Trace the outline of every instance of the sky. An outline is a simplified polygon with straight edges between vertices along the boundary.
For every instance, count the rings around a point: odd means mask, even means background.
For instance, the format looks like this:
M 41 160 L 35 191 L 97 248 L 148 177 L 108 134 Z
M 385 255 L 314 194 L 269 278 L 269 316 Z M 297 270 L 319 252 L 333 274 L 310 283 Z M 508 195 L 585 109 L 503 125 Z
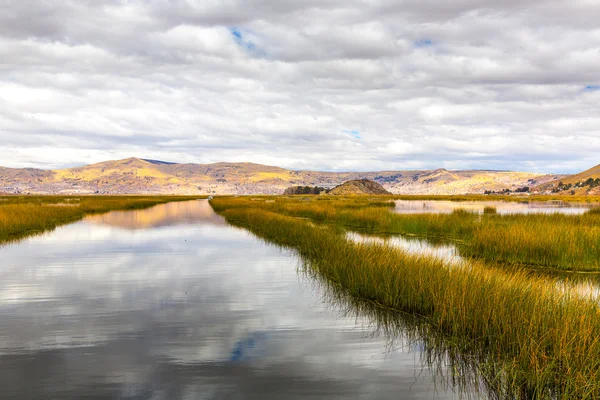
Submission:
M 453 0 L 1 0 L 0 13 L 0 166 L 60 168 L 134 156 L 176 162 L 253 162 L 295 169 L 365 171 L 403 169 L 495 169 L 561 173 L 578 172 L 600 163 L 600 3 L 596 0 Z

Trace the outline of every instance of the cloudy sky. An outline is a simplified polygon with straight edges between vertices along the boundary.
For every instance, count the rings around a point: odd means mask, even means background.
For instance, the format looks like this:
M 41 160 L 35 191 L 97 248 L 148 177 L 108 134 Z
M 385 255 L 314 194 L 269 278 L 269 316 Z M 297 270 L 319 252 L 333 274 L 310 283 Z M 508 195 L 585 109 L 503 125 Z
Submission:
M 180 162 L 249 161 L 298 169 L 339 170 L 363 170 L 433 168 L 472 168 L 559 172 L 575 172 L 600 163 L 600 3 L 596 0 L 478 0 L 0 0 L 0 166 L 55 168 L 134 156 Z

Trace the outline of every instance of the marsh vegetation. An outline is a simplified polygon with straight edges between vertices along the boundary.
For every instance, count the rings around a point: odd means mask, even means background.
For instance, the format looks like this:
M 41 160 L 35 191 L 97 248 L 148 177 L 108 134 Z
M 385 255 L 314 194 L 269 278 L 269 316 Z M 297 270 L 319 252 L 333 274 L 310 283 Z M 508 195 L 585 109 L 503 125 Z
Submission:
M 187 196 L 52 196 L 0 196 L 0 244 L 14 241 L 53 229 L 61 225 L 79 220 L 89 214 L 96 214 L 116 210 L 128 210 L 141 209 L 164 203 L 175 201 L 189 200 L 194 197 Z
M 147 209 L 96 214 L 43 235 L 35 236 L 9 246 L 0 246 L 0 318 L 0 397 L 18 399 L 141 398 L 212 398 L 357 399 L 406 400 L 418 398 L 457 399 L 460 394 L 453 384 L 439 381 L 421 361 L 422 348 L 417 336 L 407 335 L 404 341 L 399 318 L 389 319 L 397 324 L 387 332 L 376 316 L 353 304 L 342 304 L 324 285 L 297 271 L 298 259 L 292 251 L 283 252 L 246 231 L 228 225 L 222 217 L 216 216 L 206 200 L 161 204 Z
M 472 258 L 478 258 L 494 264 L 506 266 L 525 266 L 553 270 L 587 272 L 600 272 L 600 213 L 594 208 L 580 215 L 546 214 L 499 214 L 490 209 L 484 209 L 483 215 L 458 208 L 447 214 L 396 214 L 389 211 L 395 204 L 385 197 L 345 198 L 337 199 L 326 197 L 298 197 L 294 198 L 274 197 L 265 202 L 266 197 L 259 201 L 255 198 L 238 198 L 229 201 L 229 208 L 249 208 L 265 210 L 293 217 L 305 218 L 346 229 L 384 235 L 405 235 L 422 237 L 434 243 L 456 244 L 461 255 Z M 215 207 L 220 207 L 226 199 L 221 199 L 213 203 Z
M 232 225 L 245 228 L 267 242 L 294 250 L 302 262 L 303 272 L 329 289 L 329 297 L 352 312 L 367 316 L 391 337 L 404 336 L 408 341 L 424 344 L 423 356 L 433 369 L 442 371 L 465 391 L 485 389 L 486 396 L 523 399 L 596 398 L 600 396 L 600 314 L 597 278 L 600 268 L 600 212 L 594 208 L 580 215 L 558 214 L 505 214 L 492 207 L 473 212 L 461 209 L 442 214 L 397 214 L 392 196 L 333 197 L 325 196 L 255 196 L 251 197 L 216 197 L 211 202 L 212 207 Z M 134 210 L 162 203 L 191 199 L 187 197 L 2 197 L 0 201 L 0 243 L 11 242 L 93 214 L 114 210 Z M 452 259 L 433 253 L 410 251 L 385 240 L 353 240 L 351 233 L 380 238 L 400 237 L 429 245 L 455 249 L 459 257 Z
M 595 291 L 584 292 L 564 279 L 546 272 L 552 269 L 579 272 L 600 272 L 599 258 L 600 217 L 596 209 L 581 215 L 540 214 L 518 215 L 500 215 L 489 210 L 482 214 L 458 210 L 448 214 L 403 215 L 391 213 L 390 198 L 362 197 L 333 199 L 326 197 L 256 198 L 217 198 L 212 201 L 213 208 L 231 223 L 248 229 L 268 242 L 295 249 L 305 264 L 306 270 L 325 282 L 341 296 L 398 316 L 408 316 L 419 319 L 419 328 L 414 332 L 421 332 L 432 349 L 431 359 L 451 360 L 458 381 L 484 383 L 498 398 L 597 398 L 600 393 L 600 311 Z M 364 243 L 348 240 L 347 230 L 385 235 L 411 235 L 425 238 L 433 243 L 455 243 L 463 258 L 460 266 L 439 257 L 415 254 L 381 243 Z

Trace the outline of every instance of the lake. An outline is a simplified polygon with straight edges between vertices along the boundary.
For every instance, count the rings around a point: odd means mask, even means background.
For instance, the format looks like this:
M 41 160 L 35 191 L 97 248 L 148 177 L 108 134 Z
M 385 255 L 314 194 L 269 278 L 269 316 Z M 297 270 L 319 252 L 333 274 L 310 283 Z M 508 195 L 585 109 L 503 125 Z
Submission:
M 0 398 L 29 399 L 290 399 L 301 398 L 328 399 L 458 399 L 460 394 L 442 384 L 421 360 L 422 342 L 408 342 L 376 332 L 374 321 L 331 300 L 325 288 L 299 271 L 300 263 L 294 253 L 262 242 L 246 231 L 229 226 L 211 208 L 207 200 L 164 204 L 146 210 L 117 212 L 94 216 L 0 249 Z
M 444 213 L 450 213 L 457 209 L 461 209 L 473 212 L 483 213 L 485 207 L 491 207 L 495 208 L 498 214 L 513 214 L 546 213 L 582 214 L 594 207 L 600 206 L 600 204 L 586 203 L 552 202 L 534 202 L 482 201 L 459 201 L 437 200 L 396 200 L 394 212 L 403 214 Z

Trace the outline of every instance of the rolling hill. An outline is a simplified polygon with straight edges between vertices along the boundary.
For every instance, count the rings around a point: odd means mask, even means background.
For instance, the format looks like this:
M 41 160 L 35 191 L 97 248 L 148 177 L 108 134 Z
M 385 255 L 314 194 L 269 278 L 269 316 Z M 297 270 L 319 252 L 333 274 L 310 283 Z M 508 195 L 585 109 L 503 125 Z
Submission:
M 600 164 L 587 170 L 577 174 L 560 176 L 556 180 L 542 184 L 534 188 L 535 191 L 541 193 L 549 193 L 569 195 L 600 195 Z
M 151 194 L 279 194 L 291 186 L 321 186 L 331 188 L 351 180 L 368 179 L 379 183 L 387 190 L 396 194 L 451 194 L 482 193 L 486 190 L 514 189 L 524 186 L 533 186 L 555 181 L 556 176 L 522 172 L 469 170 L 465 171 L 451 171 L 444 169 L 429 170 L 366 172 L 327 172 L 287 170 L 279 167 L 248 163 L 183 164 L 136 158 L 108 161 L 74 168 L 55 170 L 0 168 L 0 192 L 14 193 L 67 194 Z
M 598 165 L 580 173 L 563 178 L 562 181 L 567 184 L 570 183 L 574 184 L 579 182 L 583 182 L 591 178 L 594 179 L 600 178 L 600 165 Z

